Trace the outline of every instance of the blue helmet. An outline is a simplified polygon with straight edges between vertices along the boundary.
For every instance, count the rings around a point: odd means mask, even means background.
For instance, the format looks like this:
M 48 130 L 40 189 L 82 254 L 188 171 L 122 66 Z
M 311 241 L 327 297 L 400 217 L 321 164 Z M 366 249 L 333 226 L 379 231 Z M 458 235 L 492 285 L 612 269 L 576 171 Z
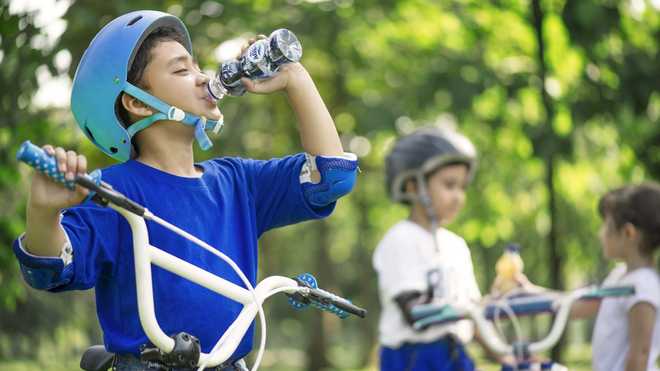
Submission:
M 160 27 L 170 27 L 181 33 L 185 49 L 192 55 L 192 45 L 187 29 L 180 19 L 167 13 L 156 11 L 143 10 L 129 13 L 115 19 L 102 28 L 92 41 L 84 53 L 76 71 L 73 83 L 71 102 L 71 108 L 78 124 L 87 137 L 106 154 L 122 162 L 128 160 L 133 153 L 131 139 L 135 133 L 160 120 L 172 120 L 196 127 L 195 133 L 197 141 L 203 149 L 207 149 L 212 145 L 205 131 L 211 130 L 217 132 L 222 126 L 222 121 L 218 122 L 188 113 L 157 98 L 127 81 L 129 71 L 136 54 L 143 41 L 153 32 Z M 129 94 L 158 112 L 125 128 L 115 110 L 115 103 L 122 92 Z

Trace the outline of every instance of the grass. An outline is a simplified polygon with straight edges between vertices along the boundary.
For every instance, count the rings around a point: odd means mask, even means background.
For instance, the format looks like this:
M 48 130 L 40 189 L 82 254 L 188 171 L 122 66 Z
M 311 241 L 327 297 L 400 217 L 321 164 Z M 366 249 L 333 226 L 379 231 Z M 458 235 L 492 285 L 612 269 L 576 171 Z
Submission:
M 49 358 L 41 356 L 39 360 L 14 360 L 4 361 L 0 360 L 0 370 L 7 371 L 31 371 L 35 370 L 54 371 L 64 371 L 79 370 L 79 359 L 72 355 L 69 360 L 65 357 L 53 358 Z M 278 349 L 270 349 L 270 355 L 268 350 L 261 369 L 265 371 L 282 371 L 303 370 L 301 363 L 305 361 L 300 357 L 291 357 L 292 353 L 299 354 L 296 350 Z M 588 344 L 581 345 L 573 345 L 567 348 L 565 365 L 569 366 L 571 371 L 586 371 L 591 369 L 590 364 L 591 350 Z M 480 370 L 485 371 L 499 371 L 500 367 L 486 360 L 478 346 L 471 345 L 469 348 L 470 354 L 474 355 Z M 373 371 L 378 370 L 374 360 L 372 365 L 362 369 L 352 368 L 344 368 L 345 371 Z M 293 360 L 295 364 L 279 362 L 277 361 L 282 359 Z

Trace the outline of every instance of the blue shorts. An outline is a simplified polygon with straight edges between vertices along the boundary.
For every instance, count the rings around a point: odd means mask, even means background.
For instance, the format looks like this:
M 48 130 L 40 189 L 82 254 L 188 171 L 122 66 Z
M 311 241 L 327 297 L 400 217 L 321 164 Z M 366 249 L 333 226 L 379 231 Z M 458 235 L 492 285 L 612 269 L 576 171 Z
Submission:
M 386 347 L 381 347 L 380 358 L 380 371 L 475 371 L 475 365 L 466 352 L 462 344 L 450 337 L 445 337 L 437 341 L 430 343 L 406 343 L 400 347 L 395 349 Z
M 119 371 L 196 371 L 197 368 L 192 369 L 188 368 L 168 368 L 157 364 L 153 364 L 149 362 L 143 361 L 131 355 L 117 355 L 114 362 L 112 370 Z M 247 371 L 247 367 L 242 359 L 233 364 L 229 365 L 206 368 L 203 370 L 214 371 Z

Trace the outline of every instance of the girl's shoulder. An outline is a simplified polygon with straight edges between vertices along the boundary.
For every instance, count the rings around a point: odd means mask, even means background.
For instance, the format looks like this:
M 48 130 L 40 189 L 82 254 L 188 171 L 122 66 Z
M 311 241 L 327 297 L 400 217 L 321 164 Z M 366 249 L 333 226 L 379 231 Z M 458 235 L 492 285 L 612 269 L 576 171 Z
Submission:
M 624 277 L 622 281 L 627 281 L 631 283 L 643 283 L 645 286 L 654 287 L 660 290 L 660 273 L 656 269 L 649 267 L 643 267 L 627 272 Z
M 640 268 L 627 272 L 623 278 L 619 282 L 619 284 L 626 285 L 631 285 L 635 287 L 635 294 L 631 297 L 624 301 L 628 309 L 638 302 L 647 302 L 658 308 L 660 305 L 660 276 L 655 269 L 649 267 L 647 268 Z
M 654 286 L 660 286 L 660 272 L 653 268 L 649 267 L 645 267 L 632 270 L 629 271 L 625 263 L 619 263 L 611 270 L 604 282 L 604 284 L 608 284 L 612 285 L 619 284 L 633 284 L 637 282 L 641 282 L 648 283 Z

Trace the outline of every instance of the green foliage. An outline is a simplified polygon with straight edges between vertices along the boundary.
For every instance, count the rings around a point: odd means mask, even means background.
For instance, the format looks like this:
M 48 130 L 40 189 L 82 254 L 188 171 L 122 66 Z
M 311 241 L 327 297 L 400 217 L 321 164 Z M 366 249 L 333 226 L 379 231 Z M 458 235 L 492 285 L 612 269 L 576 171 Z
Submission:
M 10 14 L 8 4 L 0 5 L 0 62 L 0 242 L 5 248 L 0 250 L 0 369 L 21 369 L 18 359 L 44 360 L 37 348 L 76 358 L 86 344 L 100 340 L 89 295 L 57 297 L 25 289 L 9 244 L 24 228 L 24 208 L 30 173 L 12 159 L 17 147 L 26 138 L 38 144 L 51 143 L 73 148 L 87 155 L 92 169 L 112 162 L 83 137 L 66 109 L 36 107 L 30 103 L 38 88 L 35 72 L 41 66 L 72 77 L 87 44 L 102 25 L 121 13 L 138 8 L 162 9 L 182 17 L 190 29 L 197 57 L 204 69 L 216 69 L 215 50 L 221 41 L 263 33 L 282 27 L 290 28 L 300 37 L 304 48 L 303 64 L 310 71 L 337 124 L 346 150 L 359 153 L 362 172 L 354 192 L 340 202 L 334 215 L 325 222 L 311 222 L 271 232 L 262 237 L 260 275 L 292 275 L 309 270 L 323 282 L 370 310 L 369 319 L 340 321 L 313 313 L 293 313 L 282 298 L 269 304 L 269 356 L 264 363 L 291 369 L 361 369 L 374 366 L 379 305 L 371 254 L 385 231 L 408 213 L 405 208 L 388 202 L 383 187 L 383 159 L 396 137 L 425 124 L 455 125 L 474 141 L 479 151 L 479 169 L 464 212 L 449 228 L 463 236 L 470 244 L 481 289 L 487 290 L 494 274 L 493 264 L 506 242 L 521 242 L 527 273 L 532 281 L 550 286 L 553 275 L 560 275 L 570 287 L 601 279 L 607 270 L 595 236 L 600 222 L 594 209 L 598 199 L 609 187 L 660 176 L 660 97 L 658 93 L 660 13 L 649 6 L 641 13 L 626 2 L 590 0 L 541 1 L 542 24 L 535 28 L 530 2 L 518 0 L 492 2 L 411 0 L 251 1 L 95 1 L 75 2 L 64 15 L 68 27 L 52 48 L 31 48 L 45 30 L 35 20 L 35 14 Z M 301 151 L 294 117 L 284 96 L 248 96 L 220 101 L 227 125 L 211 153 L 197 153 L 199 160 L 212 156 L 233 155 L 266 158 Z M 559 256 L 571 261 L 553 272 L 549 232 L 555 232 Z M 57 69 L 52 58 L 63 49 L 71 53 L 72 64 L 65 72 Z M 544 56 L 542 69 L 538 31 L 542 36 Z M 548 170 L 555 176 L 552 188 L 547 187 Z M 18 345 L 8 345 L 8 339 L 19 334 Z M 316 345 L 311 339 L 323 336 L 326 344 Z

